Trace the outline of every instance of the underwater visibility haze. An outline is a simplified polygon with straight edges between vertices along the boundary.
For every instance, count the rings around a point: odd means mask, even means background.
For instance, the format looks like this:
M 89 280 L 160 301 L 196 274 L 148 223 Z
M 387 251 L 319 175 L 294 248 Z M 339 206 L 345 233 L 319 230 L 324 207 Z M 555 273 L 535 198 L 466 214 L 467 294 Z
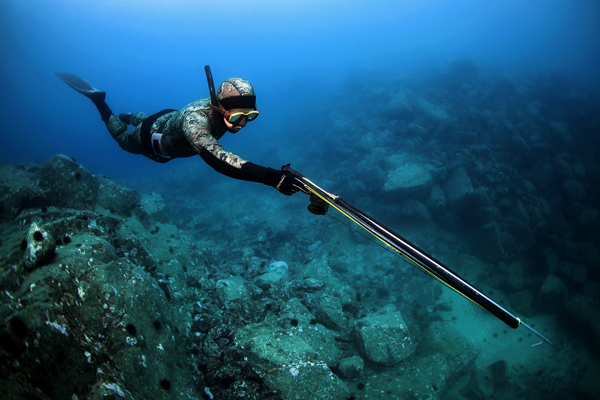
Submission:
M 0 397 L 18 399 L 432 399 L 600 399 L 600 119 L 600 3 L 594 0 L 424 1 L 146 1 L 4 0 L 0 6 L 1 85 L 0 208 Z M 129 152 L 145 136 L 155 154 L 178 145 L 204 153 L 163 163 Z M 235 95 L 218 93 L 224 108 L 210 107 L 205 65 L 210 65 L 216 88 L 233 76 L 250 81 L 256 96 L 257 119 L 251 92 L 244 80 L 234 80 Z M 169 139 L 182 115 L 201 115 L 185 126 L 210 124 L 212 137 L 186 133 L 189 143 Z M 237 132 L 224 126 L 238 109 L 245 126 Z M 140 121 L 164 109 L 172 109 L 151 126 Z M 301 189 L 290 197 L 278 193 Z

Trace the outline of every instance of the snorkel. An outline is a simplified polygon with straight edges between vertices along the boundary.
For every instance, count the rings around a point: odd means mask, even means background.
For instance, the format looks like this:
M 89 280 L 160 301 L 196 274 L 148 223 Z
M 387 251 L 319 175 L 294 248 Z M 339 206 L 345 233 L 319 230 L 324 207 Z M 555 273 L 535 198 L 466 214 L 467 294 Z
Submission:
M 229 118 L 229 112 L 219 104 L 215 90 L 214 83 L 211 70 L 209 65 L 205 65 L 205 71 L 208 83 L 211 101 L 212 102 L 208 104 L 210 108 L 217 112 L 221 113 L 225 119 Z
M 210 67 L 209 65 L 205 65 L 204 69 L 205 69 L 207 79 L 208 83 L 211 101 L 211 104 L 216 107 L 218 107 L 218 102 L 215 90 L 214 83 Z

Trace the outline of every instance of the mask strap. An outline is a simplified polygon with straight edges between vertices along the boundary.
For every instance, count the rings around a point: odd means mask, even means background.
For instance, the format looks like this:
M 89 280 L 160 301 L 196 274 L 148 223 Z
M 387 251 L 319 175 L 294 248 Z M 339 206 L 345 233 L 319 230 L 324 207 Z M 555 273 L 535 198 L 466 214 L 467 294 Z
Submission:
M 216 106 L 210 103 L 208 103 L 208 106 L 213 110 L 222 114 L 223 117 L 228 120 L 230 113 L 222 107 L 220 103 L 219 102 L 219 107 Z

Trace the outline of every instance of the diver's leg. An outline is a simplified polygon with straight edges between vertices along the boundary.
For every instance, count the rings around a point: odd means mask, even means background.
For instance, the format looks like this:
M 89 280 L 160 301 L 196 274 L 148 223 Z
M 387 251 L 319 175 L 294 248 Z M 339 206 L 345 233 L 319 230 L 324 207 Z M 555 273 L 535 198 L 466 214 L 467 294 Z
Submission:
M 119 114 L 119 119 L 123 122 L 128 125 L 132 125 L 137 127 L 140 123 L 148 117 L 148 115 L 147 114 L 140 112 L 136 112 L 138 113 L 123 113 Z
M 132 125 L 136 126 L 136 128 L 132 130 L 127 130 L 127 126 L 120 117 L 124 114 L 121 114 L 118 118 L 116 115 L 112 114 L 106 124 L 108 130 L 111 135 L 117 142 L 121 148 L 128 152 L 135 154 L 143 154 L 145 150 L 140 138 L 141 122 L 149 116 L 143 113 L 134 113 L 129 115 L 128 121 Z
M 139 127 L 131 131 L 127 131 L 127 124 L 114 114 L 105 101 L 106 93 L 97 89 L 84 79 L 70 73 L 54 73 L 61 79 L 75 90 L 90 99 L 99 111 L 102 119 L 111 135 L 118 143 L 120 147 L 129 152 L 136 154 L 142 154 L 144 151 L 139 135 L 140 128 Z M 140 124 L 143 119 L 148 117 L 142 113 L 131 114 L 134 116 L 132 123 L 136 126 Z

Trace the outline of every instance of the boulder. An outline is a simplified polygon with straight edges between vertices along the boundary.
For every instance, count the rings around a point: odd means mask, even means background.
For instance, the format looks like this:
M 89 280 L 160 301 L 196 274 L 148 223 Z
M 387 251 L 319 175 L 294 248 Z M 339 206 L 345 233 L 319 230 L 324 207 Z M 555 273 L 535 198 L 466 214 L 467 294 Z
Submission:
M 388 109 L 396 112 L 402 117 L 407 117 L 412 113 L 416 103 L 416 96 L 412 93 L 405 89 L 402 89 L 391 99 L 387 106 Z
M 563 182 L 561 187 L 562 189 L 562 193 L 568 201 L 580 201 L 586 198 L 586 190 L 584 186 L 579 182 L 572 179 L 568 179 Z
M 345 383 L 336 376 L 314 350 L 300 336 L 290 335 L 280 329 L 262 324 L 251 324 L 238 330 L 235 336 L 235 342 L 238 349 L 243 355 L 251 367 L 271 390 L 277 393 L 284 399 L 297 400 L 318 400 L 322 399 L 345 400 L 351 396 Z
M 490 223 L 481 227 L 472 239 L 473 249 L 478 255 L 491 262 L 499 261 L 504 255 L 504 248 L 501 240 L 499 224 L 495 223 Z
M 513 135 L 511 142 L 511 148 L 513 152 L 524 160 L 526 164 L 530 164 L 535 162 L 535 156 L 524 139 L 519 135 Z
M 425 199 L 430 192 L 433 185 L 433 179 L 431 173 L 421 165 L 412 163 L 408 163 L 389 172 L 383 188 L 383 193 L 386 197 L 394 199 L 410 198 L 419 199 Z
M 524 262 L 520 261 L 514 261 L 507 265 L 506 281 L 509 287 L 514 290 L 518 290 L 523 289 L 524 285 L 524 271 L 523 273 L 524 266 Z
M 554 275 L 548 275 L 543 284 L 537 297 L 537 302 L 538 306 L 548 311 L 555 311 L 564 307 L 568 294 L 568 290 L 562 280 Z
M 338 344 L 335 339 L 335 333 L 316 321 L 317 319 L 298 299 L 294 298 L 288 301 L 282 309 L 280 315 L 280 325 L 284 327 L 289 334 L 299 336 L 310 346 L 329 367 L 336 368 L 342 357 L 342 353 Z
M 474 363 L 478 356 L 478 353 L 467 340 L 464 336 L 441 321 L 434 321 L 425 329 L 417 355 L 419 358 L 427 356 L 440 355 L 444 358 L 448 366 L 448 380 L 454 381 L 460 377 L 462 372 L 469 368 Z
M 141 198 L 140 204 L 141 208 L 141 218 L 143 222 L 147 221 L 168 222 L 169 218 L 164 201 L 161 195 L 156 193 L 152 193 L 150 194 L 143 194 Z
M 462 167 L 458 167 L 452 171 L 442 187 L 448 201 L 448 205 L 457 212 L 464 212 L 473 208 L 475 204 L 476 195 L 467 171 Z
M 431 220 L 431 216 L 425 204 L 413 199 L 407 199 L 402 202 L 401 213 L 402 216 L 408 219 L 418 220 L 423 221 Z
M 134 208 L 139 205 L 140 201 L 139 197 L 135 191 L 117 184 L 109 179 L 99 177 L 97 179 L 99 186 L 97 202 L 98 205 L 114 214 L 125 216 L 129 216 Z
M 582 285 L 586 282 L 587 272 L 587 268 L 583 265 L 577 263 L 571 262 L 561 262 L 559 265 L 559 271 L 561 276 L 574 283 L 578 285 Z
M 349 332 L 351 327 L 350 322 L 343 310 L 341 300 L 337 297 L 324 293 L 310 293 L 306 295 L 305 304 L 317 318 L 317 320 L 327 328 L 343 332 Z
M 598 232 L 600 229 L 600 212 L 598 208 L 586 207 L 581 213 L 579 217 L 579 225 L 582 230 L 587 231 Z
M 431 213 L 436 216 L 438 216 L 444 213 L 446 208 L 446 196 L 442 189 L 438 185 L 434 185 L 431 190 L 428 200 L 426 201 L 426 205 Z
M 295 278 L 298 283 L 297 288 L 308 293 L 315 293 L 319 292 L 331 298 L 335 298 L 334 303 L 338 304 L 344 312 L 351 314 L 355 313 L 360 307 L 358 303 L 356 290 L 338 276 L 331 268 L 328 255 L 323 255 L 321 258 L 313 260 L 307 264 L 291 264 L 292 272 L 295 273 Z M 315 312 L 312 307 L 318 307 L 319 300 L 319 296 L 310 296 L 310 304 L 306 302 L 308 308 Z M 334 313 L 338 313 L 336 304 L 332 309 L 331 305 L 323 308 L 328 309 Z
M 395 309 L 394 305 L 389 305 L 378 312 L 370 315 L 355 322 L 355 331 L 359 348 L 365 357 L 370 361 L 381 365 L 392 366 L 397 364 L 412 354 L 415 348 L 416 344 L 412 339 L 407 326 L 401 313 Z
M 448 118 L 448 117 L 441 120 L 435 132 L 434 138 L 438 140 L 443 143 L 462 143 L 462 136 L 464 135 L 459 135 L 458 131 L 458 127 L 456 118 Z
M 592 243 L 585 241 L 568 241 L 565 245 L 564 251 L 567 258 L 572 261 L 596 267 L 597 269 L 600 265 L 600 253 L 596 247 Z
M 534 307 L 534 297 L 531 292 L 526 290 L 523 290 L 516 293 L 511 294 L 507 295 L 508 300 L 515 310 L 524 316 L 529 317 L 533 317 L 535 314 Z
M 448 113 L 439 107 L 422 98 L 419 98 L 416 104 L 416 109 L 418 114 L 422 118 L 428 123 L 434 124 L 438 124 L 444 120 L 449 118 Z
M 240 303 L 246 300 L 249 300 L 251 292 L 248 287 L 248 283 L 242 276 L 233 276 L 226 279 L 221 279 L 216 282 L 216 294 L 220 301 L 225 304 L 237 302 Z
M 541 191 L 545 191 L 554 181 L 554 169 L 550 163 L 546 163 L 538 162 L 535 166 L 533 170 L 531 175 L 531 179 L 535 186 Z
M 407 126 L 407 130 L 409 134 L 410 138 L 425 138 L 429 136 L 429 131 L 424 127 L 414 122 L 412 122 Z
M 445 399 L 446 381 L 449 374 L 449 368 L 442 355 L 436 354 L 415 359 L 411 358 L 381 373 L 370 374 L 367 383 L 360 387 L 360 395 L 355 398 L 368 399 L 389 400 L 394 399 L 412 400 L 425 399 L 432 400 Z
M 519 221 L 511 223 L 505 224 L 505 229 L 512 239 L 511 251 L 516 254 L 522 253 L 528 251 L 536 244 L 536 240 L 534 235 L 532 231 L 526 223 Z
M 9 220 L 13 218 L 25 208 L 29 208 L 50 206 L 52 203 L 44 191 L 38 186 L 37 182 L 38 178 L 37 173 L 39 169 L 38 165 L 24 164 L 26 165 L 6 166 L 1 166 L 0 171 L 0 220 Z
M 585 332 L 582 336 L 588 341 L 588 345 L 596 349 L 600 340 L 600 301 L 596 298 L 590 298 L 581 294 L 577 294 L 568 298 L 564 312 L 568 319 L 567 320 L 571 328 L 576 331 Z
M 76 208 L 89 210 L 93 209 L 98 197 L 99 184 L 98 179 L 79 164 L 72 159 L 64 155 L 55 155 L 47 163 L 43 165 L 39 172 L 39 186 L 46 192 L 45 195 L 54 206 L 61 207 Z
M 362 358 L 358 356 L 353 356 L 341 359 L 339 363 L 339 370 L 343 377 L 348 378 L 357 378 L 362 376 L 364 372 L 364 362 Z

